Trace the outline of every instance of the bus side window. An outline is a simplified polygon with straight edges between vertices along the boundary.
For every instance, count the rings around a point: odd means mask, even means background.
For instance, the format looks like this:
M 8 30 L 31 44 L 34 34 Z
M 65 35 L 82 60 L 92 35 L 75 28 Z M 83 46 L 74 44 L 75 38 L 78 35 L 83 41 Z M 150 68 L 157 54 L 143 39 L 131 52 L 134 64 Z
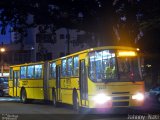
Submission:
M 72 68 L 73 64 L 72 58 L 68 58 L 67 63 L 67 68 L 68 76 L 72 76 L 73 75 L 72 71 L 73 73 L 73 66 Z
M 50 75 L 49 77 L 51 78 L 49 79 L 56 78 L 56 63 L 54 62 L 52 63 L 50 63 L 50 73 L 49 71 Z
M 21 79 L 25 79 L 26 77 L 26 71 L 27 69 L 26 68 L 28 67 L 24 66 L 20 68 L 20 75 Z
M 79 57 L 77 56 L 73 58 L 73 76 L 78 76 L 79 74 Z
M 27 73 L 27 78 L 34 78 L 34 66 L 32 65 L 33 66 L 28 66 Z
M 67 76 L 66 71 L 67 73 L 66 68 L 66 59 L 63 59 L 62 62 L 62 76 L 65 77 Z
M 42 77 L 42 65 L 35 65 L 35 79 L 43 78 Z

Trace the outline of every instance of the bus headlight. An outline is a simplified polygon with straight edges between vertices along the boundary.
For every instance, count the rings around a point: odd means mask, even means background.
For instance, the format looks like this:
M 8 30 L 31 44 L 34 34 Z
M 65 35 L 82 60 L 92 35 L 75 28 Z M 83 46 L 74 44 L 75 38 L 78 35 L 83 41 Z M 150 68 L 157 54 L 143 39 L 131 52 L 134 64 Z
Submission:
M 140 101 L 144 100 L 144 94 L 140 93 L 138 93 L 134 95 L 133 94 L 132 99 L 136 99 L 136 100 Z
M 97 94 L 97 95 L 93 97 L 93 100 L 96 102 L 94 103 L 103 104 L 107 102 L 107 101 L 111 100 L 111 97 L 108 96 L 102 93 L 101 94 Z

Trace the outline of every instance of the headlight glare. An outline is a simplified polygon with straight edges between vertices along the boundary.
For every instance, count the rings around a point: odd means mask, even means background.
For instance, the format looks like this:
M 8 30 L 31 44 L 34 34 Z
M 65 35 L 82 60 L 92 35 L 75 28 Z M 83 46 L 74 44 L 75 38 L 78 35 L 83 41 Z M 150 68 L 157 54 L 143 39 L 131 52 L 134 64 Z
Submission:
M 144 100 L 144 95 L 142 93 L 138 93 L 134 95 L 133 94 L 132 99 L 136 99 L 136 100 L 140 101 Z
M 103 104 L 112 99 L 111 98 L 111 97 L 108 96 L 102 93 L 100 94 L 98 94 L 95 96 L 93 98 L 94 101 L 99 104 Z

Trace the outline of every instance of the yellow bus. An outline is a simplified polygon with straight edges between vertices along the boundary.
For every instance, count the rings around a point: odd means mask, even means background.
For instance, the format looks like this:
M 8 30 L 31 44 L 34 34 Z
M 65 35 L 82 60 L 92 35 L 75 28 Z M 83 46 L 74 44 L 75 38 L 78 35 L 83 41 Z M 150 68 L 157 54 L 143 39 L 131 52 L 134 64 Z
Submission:
M 32 99 L 44 99 L 44 77 L 43 79 L 44 74 L 43 72 L 44 66 L 44 62 L 40 62 L 38 63 L 23 64 L 21 65 L 10 66 L 10 70 L 9 87 L 9 94 L 10 96 L 19 97 L 21 98 L 22 102 L 26 103 L 27 102 Z
M 144 101 L 144 83 L 141 72 L 140 61 L 138 54 L 138 49 L 136 48 L 120 46 L 105 46 L 103 47 L 92 48 L 82 51 L 60 58 L 54 60 L 36 63 L 31 63 L 19 65 L 11 66 L 10 69 L 9 92 L 9 95 L 13 96 L 17 96 L 21 98 L 22 102 L 27 102 L 31 99 L 38 99 L 52 101 L 53 105 L 57 107 L 57 103 L 63 103 L 73 105 L 75 110 L 79 110 L 80 107 L 91 108 L 101 108 L 124 107 L 131 107 L 142 106 Z

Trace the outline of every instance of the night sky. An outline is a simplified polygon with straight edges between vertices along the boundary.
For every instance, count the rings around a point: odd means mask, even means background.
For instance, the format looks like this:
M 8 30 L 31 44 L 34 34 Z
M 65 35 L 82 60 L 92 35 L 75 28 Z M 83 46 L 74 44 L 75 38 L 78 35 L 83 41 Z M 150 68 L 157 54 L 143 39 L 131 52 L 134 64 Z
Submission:
M 5 35 L 1 35 L 0 33 L 0 45 L 3 41 L 4 44 L 9 44 L 11 39 L 10 32 L 9 31 L 10 27 L 8 26 L 6 30 L 6 34 Z

